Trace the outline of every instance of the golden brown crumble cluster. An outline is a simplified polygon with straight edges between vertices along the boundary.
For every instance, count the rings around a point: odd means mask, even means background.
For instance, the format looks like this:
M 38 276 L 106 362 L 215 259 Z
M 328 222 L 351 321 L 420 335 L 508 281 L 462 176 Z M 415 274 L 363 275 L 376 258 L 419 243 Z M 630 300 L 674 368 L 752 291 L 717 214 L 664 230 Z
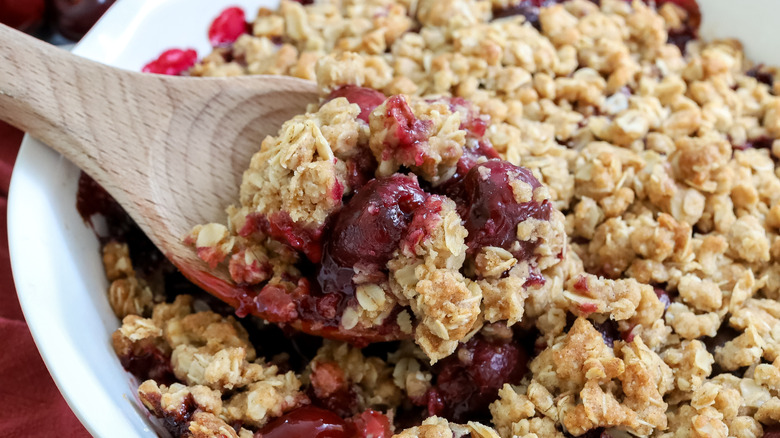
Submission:
M 152 293 L 134 275 L 126 247 L 106 245 L 104 255 L 112 308 L 124 320 L 113 341 L 120 357 L 154 351 L 170 357 L 175 384 L 144 382 L 138 392 L 147 409 L 163 419 L 185 411 L 192 436 L 244 436 L 281 414 L 316 399 L 326 400 L 348 387 L 355 392 L 361 408 L 392 412 L 430 392 L 439 378 L 429 362 L 447 357 L 460 345 L 502 320 L 539 334 L 527 372 L 519 383 L 502 385 L 485 421 L 459 424 L 434 415 L 415 427 L 395 430 L 399 437 L 575 437 L 591 431 L 658 437 L 760 437 L 780 425 L 780 139 L 780 81 L 759 80 L 737 41 L 689 42 L 684 53 L 667 39 L 689 19 L 686 11 L 669 1 L 656 10 L 641 2 L 572 0 L 541 8 L 536 28 L 520 14 L 494 19 L 494 12 L 514 3 L 498 0 L 316 0 L 311 6 L 283 0 L 277 11 L 261 10 L 247 33 L 230 48 L 218 48 L 190 71 L 194 75 L 287 74 L 317 81 L 324 96 L 348 84 L 376 89 L 388 96 L 401 95 L 416 119 L 429 121 L 425 155 L 416 158 L 387 152 L 391 123 L 383 104 L 361 123 L 359 106 L 339 96 L 285 123 L 277 136 L 266 138 L 244 176 L 239 205 L 228 210 L 228 225 L 210 224 L 194 228 L 191 240 L 205 261 L 229 264 L 231 274 L 245 284 L 290 283 L 301 254 L 265 236 L 241 234 L 254 214 L 287 213 L 294 222 L 316 228 L 341 207 L 341 195 L 352 190 L 348 161 L 366 147 L 378 164 L 378 177 L 409 168 L 430 185 L 447 180 L 471 140 L 462 123 L 468 114 L 440 97 L 464 98 L 489 119 L 485 136 L 503 159 L 531 170 L 543 187 L 515 184 L 516 200 L 549 199 L 556 207 L 550 221 L 527 220 L 517 228 L 518 240 L 542 239 L 536 266 L 546 281 L 528 286 L 530 266 L 505 248 L 487 246 L 468 258 L 468 233 L 452 201 L 445 199 L 423 238 L 396 251 L 387 263 L 387 279 L 356 281 L 356 302 L 344 311 L 342 326 L 375 327 L 390 317 L 417 342 L 404 341 L 387 359 L 368 355 L 344 343 L 327 341 L 303 373 L 286 372 L 258 357 L 237 320 L 208 311 L 194 312 L 187 296 L 154 307 Z

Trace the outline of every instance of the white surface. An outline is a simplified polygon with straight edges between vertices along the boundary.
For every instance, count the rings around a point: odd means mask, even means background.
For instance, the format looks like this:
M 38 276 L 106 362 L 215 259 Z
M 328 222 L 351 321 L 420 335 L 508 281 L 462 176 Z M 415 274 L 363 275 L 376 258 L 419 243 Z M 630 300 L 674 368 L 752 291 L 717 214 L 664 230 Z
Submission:
M 155 437 L 153 425 L 136 399 L 134 378 L 123 370 L 111 346 L 110 334 L 120 325 L 107 303 L 107 286 L 97 240 L 75 210 L 78 169 L 35 139 L 25 137 L 14 171 L 9 195 L 8 226 L 12 266 L 19 298 L 30 329 L 47 367 L 71 408 L 94 437 Z M 207 29 L 212 19 L 224 8 L 233 5 L 243 6 L 251 20 L 260 5 L 274 5 L 276 0 L 123 0 L 117 2 L 73 51 L 79 55 L 122 68 L 137 70 L 164 50 L 172 47 L 195 48 L 202 57 L 208 53 Z
M 780 52 L 775 44 L 775 39 L 778 35 L 777 24 L 780 13 L 780 1 L 776 0 L 698 0 L 702 14 L 701 37 L 706 40 L 711 40 L 719 38 L 735 38 L 741 41 L 745 49 L 746 55 L 749 59 L 762 62 L 768 65 L 780 66 Z
M 16 165 L 10 191 L 8 223 L 13 272 L 20 300 L 35 341 L 55 381 L 72 409 L 93 435 L 104 437 L 150 437 L 155 435 L 144 411 L 135 401 L 135 384 L 121 367 L 111 347 L 110 336 L 119 323 L 111 311 L 106 298 L 107 283 L 102 269 L 98 243 L 91 230 L 87 228 L 75 210 L 75 200 L 78 172 L 76 168 L 39 142 L 26 136 Z M 122 0 L 116 4 L 74 50 L 77 54 L 115 66 L 136 70 L 168 47 L 195 47 L 201 56 L 209 52 L 206 32 L 211 20 L 227 5 L 243 5 L 251 18 L 261 4 L 274 4 L 275 0 Z M 701 0 L 705 16 L 702 31 L 705 36 L 737 36 L 746 40 L 749 54 L 764 62 L 780 64 L 780 51 L 772 50 L 769 34 L 775 32 L 772 20 L 777 17 L 780 4 L 777 0 L 741 0 L 738 5 L 734 0 Z

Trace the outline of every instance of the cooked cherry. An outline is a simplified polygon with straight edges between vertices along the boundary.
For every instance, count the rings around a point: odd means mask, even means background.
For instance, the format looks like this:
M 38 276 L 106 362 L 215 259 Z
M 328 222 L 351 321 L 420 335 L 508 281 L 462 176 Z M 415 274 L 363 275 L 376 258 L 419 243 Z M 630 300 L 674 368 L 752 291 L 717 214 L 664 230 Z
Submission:
M 156 60 L 152 61 L 143 67 L 142 71 L 146 73 L 151 73 L 169 75 L 180 75 L 186 71 L 196 63 L 197 59 L 197 52 L 192 49 L 169 49 L 161 54 Z
M 505 383 L 517 384 L 521 380 L 527 369 L 527 353 L 512 340 L 489 340 L 481 335 L 477 335 L 465 344 L 461 344 L 454 354 L 443 360 L 437 367 L 439 371 L 435 386 L 427 395 L 426 402 L 430 415 L 442 415 L 454 421 L 459 422 L 486 416 L 488 405 L 496 399 L 498 391 Z
M 396 174 L 389 177 L 370 181 L 343 207 L 328 233 L 329 239 L 325 245 L 318 280 L 324 293 L 337 292 L 353 294 L 351 280 L 356 265 L 377 270 L 383 269 L 397 247 L 413 216 L 416 209 L 422 205 L 426 198 L 415 177 Z
M 209 40 L 212 46 L 217 47 L 221 47 L 228 46 L 233 43 L 243 34 L 248 33 L 248 24 L 246 21 L 244 10 L 239 7 L 229 7 L 220 13 L 218 17 L 214 19 L 208 31 Z
M 764 426 L 763 438 L 780 438 L 780 425 L 774 425 L 772 426 Z
M 341 417 L 330 411 L 312 406 L 298 408 L 273 421 L 261 429 L 255 434 L 255 438 L 291 438 L 296 437 L 319 438 L 348 438 L 353 437 L 354 432 Z
M 182 401 L 178 409 L 174 411 L 167 410 L 163 411 L 163 425 L 170 434 L 175 437 L 185 436 L 189 431 L 189 423 L 197 408 L 192 394 L 188 394 Z
M 392 435 L 390 421 L 388 417 L 380 412 L 372 410 L 367 410 L 362 413 L 355 416 L 352 421 L 356 430 L 357 438 L 390 438 Z
M 699 25 L 701 20 L 701 14 L 696 0 L 655 0 L 656 7 L 659 8 L 665 3 L 671 3 L 675 4 L 688 12 L 688 17 L 683 25 L 681 29 L 673 29 L 669 31 L 667 43 L 672 44 L 678 47 L 682 53 L 685 53 L 687 43 L 697 38 Z M 647 0 L 645 0 L 646 3 L 651 3 Z
M 346 379 L 343 370 L 334 362 L 318 362 L 312 371 L 310 378 L 311 383 L 308 392 L 313 404 L 322 407 L 343 417 L 350 416 L 357 413 L 358 407 L 358 403 L 357 394 L 354 389 Z
M 771 72 L 765 71 L 765 66 L 762 64 L 758 64 L 750 69 L 745 73 L 747 76 L 755 78 L 759 82 L 767 85 L 772 89 L 774 82 L 774 76 Z
M 369 88 L 352 85 L 346 85 L 332 91 L 327 98 L 326 102 L 339 97 L 345 97 L 350 103 L 359 105 L 361 111 L 358 118 L 368 123 L 370 114 L 375 108 L 383 103 L 386 98 L 384 94 L 376 90 Z
M 367 183 L 373 178 L 378 164 L 374 156 L 368 148 L 360 148 L 354 155 L 346 160 L 347 172 L 347 182 L 350 188 L 353 192 L 357 192 Z
M 506 161 L 492 160 L 474 166 L 465 177 L 463 187 L 467 202 L 461 208 L 468 234 L 466 242 L 470 250 L 474 251 L 486 246 L 500 247 L 512 251 L 517 259 L 528 260 L 539 242 L 523 242 L 517 240 L 517 224 L 529 218 L 549 220 L 552 209 L 549 200 L 541 203 L 532 200 L 521 204 L 516 201 L 510 182 L 516 180 L 526 183 L 533 189 L 542 186 L 528 169 L 516 166 Z
M 432 124 L 431 120 L 421 120 L 416 117 L 405 99 L 400 95 L 395 95 L 387 99 L 385 106 L 387 119 L 386 123 L 391 124 L 394 128 L 388 135 L 389 140 L 385 143 L 384 158 L 394 157 L 400 162 L 418 166 L 423 164 L 426 152 L 423 146 L 427 142 Z
M 740 145 L 734 145 L 733 148 L 738 150 L 757 149 L 771 149 L 774 141 L 774 138 L 767 136 L 761 136 L 754 139 L 749 140 L 745 143 Z
M 436 226 L 439 222 L 440 214 L 444 201 L 443 197 L 436 195 L 431 195 L 425 201 L 415 212 L 406 234 L 400 243 L 400 247 L 408 252 L 412 252 L 415 247 L 433 233 Z
M 53 3 L 56 13 L 55 15 L 57 28 L 63 36 L 73 40 L 79 40 L 97 21 L 114 2 L 114 0 L 54 0 Z
M 46 7 L 45 0 L 0 0 L 0 22 L 6 25 L 25 32 L 31 32 L 37 29 L 42 22 Z
M 540 8 L 557 3 L 563 2 L 559 0 L 521 0 L 514 4 L 500 9 L 493 10 L 493 18 L 496 19 L 519 15 L 523 15 L 529 23 L 538 29 L 540 28 L 539 17 Z
M 322 254 L 322 228 L 311 228 L 300 225 L 293 221 L 288 212 L 282 211 L 269 215 L 264 221 L 262 217 L 256 218 L 260 230 L 302 252 L 314 263 L 320 262 Z
M 169 358 L 163 354 L 160 350 L 154 347 L 150 347 L 138 352 L 134 352 L 127 356 L 120 356 L 119 358 L 123 368 L 135 376 L 141 381 L 152 379 L 161 384 L 170 385 L 176 381 Z
M 614 347 L 614 340 L 622 338 L 621 334 L 618 328 L 617 322 L 607 318 L 604 322 L 600 323 L 592 323 L 596 329 L 602 336 L 603 340 L 606 345 L 610 347 Z

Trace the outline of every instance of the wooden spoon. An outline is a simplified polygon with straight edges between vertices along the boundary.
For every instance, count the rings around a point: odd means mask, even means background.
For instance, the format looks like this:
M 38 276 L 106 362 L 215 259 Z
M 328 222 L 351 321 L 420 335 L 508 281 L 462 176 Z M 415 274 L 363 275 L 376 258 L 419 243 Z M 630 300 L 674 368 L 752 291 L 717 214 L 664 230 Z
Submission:
M 153 242 L 191 281 L 234 307 L 240 307 L 239 299 L 247 290 L 235 285 L 225 269 L 211 271 L 182 240 L 195 224 L 226 221 L 225 208 L 237 199 L 241 176 L 265 135 L 275 135 L 283 122 L 305 111 L 307 104 L 318 101 L 316 85 L 310 81 L 280 76 L 251 76 L 232 78 L 204 78 L 163 76 L 120 70 L 78 57 L 0 24 L 0 118 L 49 145 L 91 176 L 112 195 Z M 297 321 L 292 326 L 319 335 L 365 343 L 388 338 L 386 334 L 348 332 L 332 327 L 321 327 Z M 263 312 L 253 311 L 257 316 L 268 317 Z

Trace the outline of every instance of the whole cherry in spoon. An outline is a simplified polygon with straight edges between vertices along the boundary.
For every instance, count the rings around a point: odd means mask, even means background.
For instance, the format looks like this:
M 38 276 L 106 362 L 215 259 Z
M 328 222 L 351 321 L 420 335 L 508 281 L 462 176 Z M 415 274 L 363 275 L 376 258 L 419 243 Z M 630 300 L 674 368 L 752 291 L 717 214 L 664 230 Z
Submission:
M 222 221 L 226 207 L 233 202 L 244 170 L 265 136 L 275 134 L 283 122 L 305 111 L 307 104 L 317 102 L 318 96 L 314 82 L 283 76 L 260 76 L 233 78 L 203 78 L 154 75 L 121 70 L 84 59 L 1 25 L 0 27 L 0 118 L 48 144 L 90 175 L 114 197 L 152 241 L 191 281 L 234 307 L 239 307 L 246 298 L 247 290 L 233 283 L 225 269 L 210 270 L 182 240 L 194 224 Z M 327 337 L 346 339 L 362 344 L 399 337 L 399 333 L 385 330 L 354 332 L 298 320 L 288 323 L 294 328 Z M 254 306 L 249 312 L 272 321 L 274 317 L 262 311 L 263 306 Z

